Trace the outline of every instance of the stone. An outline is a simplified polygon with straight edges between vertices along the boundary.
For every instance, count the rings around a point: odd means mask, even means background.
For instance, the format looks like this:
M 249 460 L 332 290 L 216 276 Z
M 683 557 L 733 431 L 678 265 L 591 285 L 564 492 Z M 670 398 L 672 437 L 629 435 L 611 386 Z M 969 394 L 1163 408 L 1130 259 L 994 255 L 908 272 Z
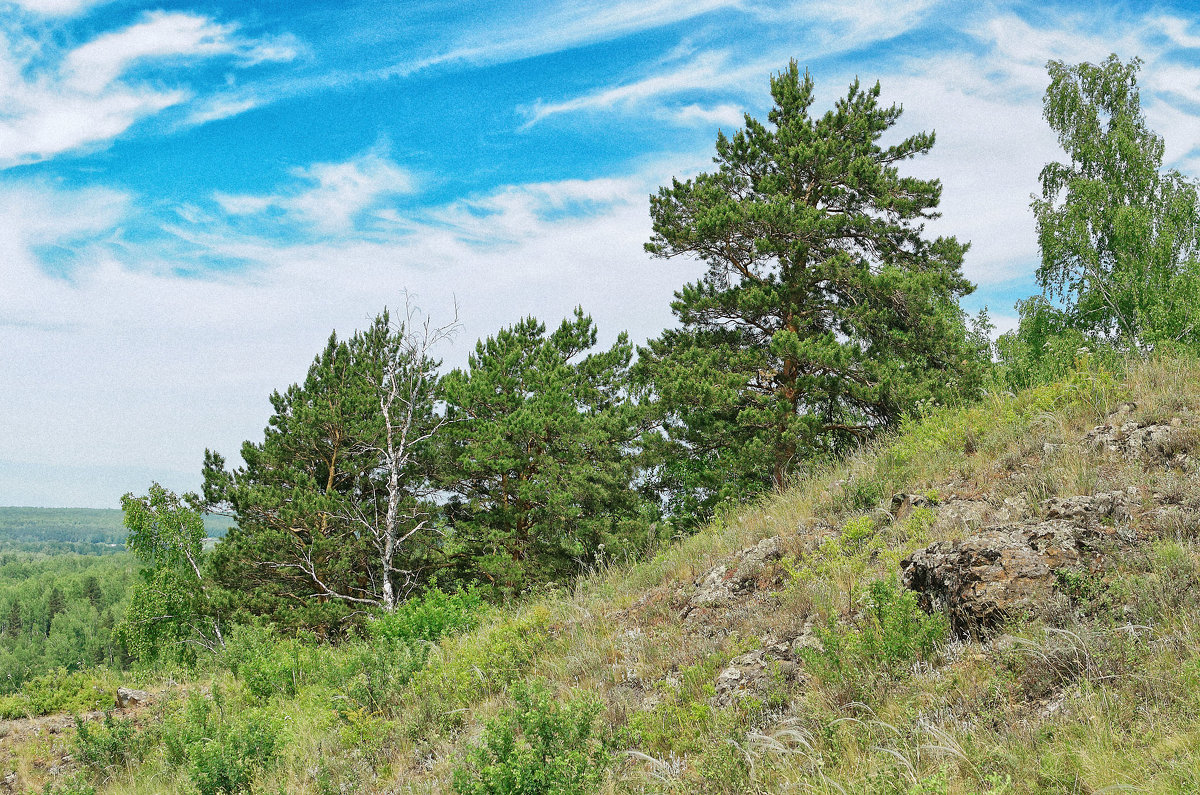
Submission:
M 1029 525 L 1008 525 L 985 529 L 963 540 L 937 543 L 915 553 L 902 562 L 902 580 L 906 586 L 917 593 L 923 607 L 930 612 L 943 610 L 948 616 L 955 634 L 961 636 L 983 633 L 998 626 L 1007 618 L 1022 612 L 1034 614 L 1049 604 L 1054 593 L 1055 582 L 1054 571 L 1065 568 L 1095 565 L 1094 555 L 1088 546 L 1080 542 L 1077 526 L 1063 520 L 1051 520 Z
M 1130 458 L 1176 466 L 1186 464 L 1192 450 L 1200 444 L 1200 432 L 1184 424 L 1181 418 L 1173 418 L 1167 423 L 1147 424 L 1128 419 L 1129 412 L 1119 412 L 1110 416 L 1108 423 L 1095 427 L 1084 436 L 1084 443 L 1092 448 L 1121 453 Z
M 933 504 L 929 498 L 920 494 L 896 493 L 891 500 L 890 511 L 894 520 L 899 521 L 918 508 L 929 508 Z
M 1130 519 L 1129 503 L 1137 494 L 1136 488 L 1126 491 L 1116 491 L 1091 495 L 1051 498 L 1041 502 L 1042 513 L 1049 519 L 1060 519 L 1085 524 L 1111 517 L 1119 521 Z
M 741 698 L 749 696 L 759 697 L 766 696 L 773 690 L 798 676 L 798 666 L 787 658 L 788 644 L 776 644 L 771 647 L 759 649 L 734 657 L 718 675 L 715 682 L 716 695 L 715 700 L 718 705 L 728 705 Z
M 938 522 L 944 525 L 960 526 L 970 530 L 975 530 L 982 526 L 991 508 L 990 504 L 983 500 L 976 500 L 957 498 L 953 498 L 942 504 L 938 510 Z
M 149 701 L 149 694 L 145 691 L 121 687 L 117 689 L 116 706 L 120 708 L 127 708 L 144 705 Z
M 715 567 L 694 583 L 695 588 L 685 608 L 684 617 L 693 609 L 700 607 L 719 607 L 728 605 L 740 595 L 756 590 L 764 579 L 773 579 L 777 577 L 773 564 L 782 557 L 782 543 L 780 537 L 769 537 L 752 546 L 737 553 L 731 561 Z

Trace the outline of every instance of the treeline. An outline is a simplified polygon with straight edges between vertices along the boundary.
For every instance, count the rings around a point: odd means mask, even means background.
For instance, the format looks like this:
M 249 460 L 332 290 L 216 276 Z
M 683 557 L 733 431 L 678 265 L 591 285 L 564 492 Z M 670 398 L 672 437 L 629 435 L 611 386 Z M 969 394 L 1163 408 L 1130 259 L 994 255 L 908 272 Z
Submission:
M 0 507 L 0 565 L 8 561 L 7 556 L 18 553 L 29 555 L 56 555 L 65 554 L 96 555 L 117 554 L 125 552 L 126 529 L 123 523 L 123 513 L 118 509 Z M 222 537 L 232 522 L 226 517 L 210 515 L 204 517 L 206 532 L 212 538 Z
M 700 258 L 708 267 L 701 280 L 681 286 L 672 305 L 678 324 L 638 349 L 621 333 L 612 345 L 600 346 L 597 326 L 582 308 L 556 326 L 528 317 L 477 342 L 465 366 L 444 373 L 432 353 L 456 335 L 456 319 L 432 320 L 408 305 L 399 316 L 384 310 L 369 327 L 344 339 L 333 334 L 302 381 L 270 396 L 273 410 L 262 439 L 245 442 L 236 468 L 220 452 L 205 452 L 203 494 L 179 498 L 156 486 L 146 497 L 125 499 L 131 546 L 151 567 L 142 595 L 148 648 L 151 635 L 220 646 L 220 623 L 265 617 L 279 625 L 335 638 L 353 629 L 370 610 L 388 611 L 434 582 L 445 588 L 474 587 L 498 600 L 564 581 L 601 562 L 641 557 L 672 536 L 690 532 L 723 505 L 785 484 L 808 468 L 844 454 L 924 406 L 972 399 L 982 389 L 992 364 L 985 318 L 969 322 L 958 301 L 974 289 L 961 272 L 966 243 L 924 233 L 941 200 L 941 183 L 902 174 L 902 164 L 931 151 L 935 136 L 926 132 L 884 143 L 902 114 L 899 106 L 880 104 L 880 87 L 854 84 L 831 111 L 813 113 L 814 81 L 794 64 L 770 80 L 774 106 L 766 125 L 747 116 L 745 128 L 717 140 L 714 170 L 664 187 L 650 200 L 653 236 L 646 246 L 657 262 L 678 257 Z M 201 509 L 226 514 L 235 524 L 209 556 L 197 547 L 194 514 Z M 189 616 L 150 631 L 149 615 Z
M 794 64 L 770 81 L 774 105 L 765 124 L 747 116 L 744 129 L 717 138 L 714 170 L 660 189 L 649 201 L 654 233 L 646 248 L 657 260 L 686 256 L 705 262 L 706 275 L 675 292 L 676 325 L 637 350 L 622 333 L 610 347 L 598 346 L 598 329 L 581 308 L 555 328 L 530 317 L 477 342 L 466 366 L 443 373 L 432 352 L 456 334 L 455 318 L 441 325 L 410 307 L 398 318 L 385 311 L 366 329 L 343 339 L 333 334 L 302 381 L 270 396 L 273 410 L 262 440 L 245 442 L 237 468 L 216 452 L 205 452 L 203 493 L 179 498 L 156 485 L 146 497 L 124 499 L 131 549 L 149 565 L 123 630 L 136 657 L 155 657 L 168 641 L 215 649 L 224 645 L 221 626 L 265 617 L 280 627 L 336 638 L 354 630 L 371 611 L 389 612 L 433 583 L 503 599 L 568 579 L 607 560 L 644 556 L 664 539 L 689 531 L 726 504 L 777 487 L 932 406 L 973 400 L 983 389 L 1017 387 L 1060 376 L 1084 357 L 1119 356 L 1200 344 L 1200 215 L 1195 182 L 1162 168 L 1163 141 L 1146 127 L 1136 87 L 1137 60 L 1124 65 L 1114 57 L 1100 65 L 1051 63 L 1044 113 L 1071 160 L 1042 170 L 1043 195 L 1033 203 L 1044 260 L 1037 274 L 1045 295 L 1021 303 L 1021 326 L 991 347 L 986 313 L 969 320 L 958 302 L 974 289 L 961 272 L 967 244 L 924 232 L 941 199 L 941 182 L 903 175 L 901 165 L 932 150 L 934 134 L 921 133 L 884 145 L 902 109 L 879 104 L 880 87 L 855 84 L 827 112 L 812 113 L 814 82 Z M 205 555 L 197 516 L 204 510 L 225 514 L 235 523 L 224 540 Z

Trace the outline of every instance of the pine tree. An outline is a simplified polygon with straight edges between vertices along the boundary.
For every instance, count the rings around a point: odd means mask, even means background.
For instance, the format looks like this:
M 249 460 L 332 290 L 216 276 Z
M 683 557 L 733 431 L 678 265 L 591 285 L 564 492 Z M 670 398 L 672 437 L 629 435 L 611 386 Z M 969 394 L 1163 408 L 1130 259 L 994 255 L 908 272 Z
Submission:
M 447 510 L 451 536 L 448 551 L 456 553 L 467 573 L 494 582 L 502 592 L 517 592 L 527 586 L 574 574 L 601 555 L 619 555 L 646 541 L 645 503 L 633 489 L 634 463 L 631 447 L 638 433 L 638 410 L 626 399 L 632 347 L 623 333 L 611 348 L 596 351 L 597 328 L 579 308 L 552 333 L 538 320 L 530 317 L 478 343 L 466 369 L 455 370 L 443 379 L 441 390 L 451 422 L 438 449 L 446 463 L 444 488 L 455 496 Z
M 391 610 L 418 581 L 438 538 L 430 524 L 428 443 L 443 421 L 434 411 L 437 362 L 428 355 L 432 347 L 451 333 L 455 324 L 439 328 L 417 321 L 415 309 L 396 325 L 385 310 L 368 329 L 342 341 L 332 334 L 324 351 L 313 362 L 304 381 L 270 397 L 274 411 L 261 443 L 246 442 L 241 449 L 244 466 L 229 472 L 221 455 L 206 451 L 204 501 L 213 509 L 234 515 L 236 525 L 214 551 L 214 572 L 225 586 L 240 593 L 243 606 L 252 612 L 330 632 L 350 609 L 371 606 Z
M 660 473 L 680 511 L 702 513 L 722 496 L 784 483 L 808 459 L 842 452 L 879 429 L 891 425 L 920 401 L 948 400 L 971 393 L 983 363 L 977 343 L 970 338 L 957 300 L 974 289 L 960 271 L 966 246 L 953 238 L 926 239 L 923 222 L 937 216 L 941 183 L 901 175 L 897 164 L 930 151 L 935 135 L 921 132 L 885 147 L 879 140 L 899 121 L 901 107 L 879 105 L 880 85 L 864 90 L 856 80 L 833 109 L 820 116 L 811 115 L 814 81 L 794 64 L 770 80 L 774 104 L 767 126 L 747 116 L 744 129 L 716 140 L 715 171 L 661 189 L 650 201 L 654 235 L 645 248 L 657 257 L 696 256 L 708 266 L 707 275 L 677 292 L 672 307 L 680 323 L 640 352 L 640 375 L 652 385 L 666 416 L 668 433 L 660 447 Z

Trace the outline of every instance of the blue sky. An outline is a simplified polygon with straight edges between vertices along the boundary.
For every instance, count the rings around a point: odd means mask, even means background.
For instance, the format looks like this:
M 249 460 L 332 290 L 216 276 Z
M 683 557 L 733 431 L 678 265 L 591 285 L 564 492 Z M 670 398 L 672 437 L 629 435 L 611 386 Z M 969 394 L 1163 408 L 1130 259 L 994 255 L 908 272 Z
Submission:
M 1059 153 L 1040 116 L 1045 61 L 1143 57 L 1143 104 L 1175 167 L 1200 174 L 1200 31 L 1195 4 L 840 2 L 773 3 L 742 0 L 611 1 L 606 3 L 402 2 L 134 2 L 130 0 L 15 0 L 0 7 L 0 505 L 116 506 L 120 495 L 158 481 L 178 490 L 197 488 L 204 447 L 235 455 L 242 439 L 261 437 L 271 391 L 300 379 L 332 329 L 347 335 L 408 290 L 435 319 L 447 318 L 456 302 L 464 328 L 445 360 L 460 363 L 475 340 L 529 313 L 553 322 L 581 303 L 609 339 L 624 328 L 640 342 L 669 324 L 671 292 L 701 272 L 695 262 L 650 260 L 641 249 L 649 234 L 648 195 L 674 176 L 687 177 L 709 164 L 716 130 L 740 127 L 743 113 L 764 117 L 768 108 L 767 78 L 793 58 L 812 71 L 825 106 L 855 77 L 882 81 L 884 98 L 904 105 L 900 133 L 933 128 L 938 144 L 909 171 L 944 180 L 943 215 L 932 231 L 973 241 L 965 271 L 979 286 L 968 307 L 988 306 L 1001 328 L 1012 326 L 1013 300 L 1031 294 L 1037 253 L 1028 206 L 1041 166 Z

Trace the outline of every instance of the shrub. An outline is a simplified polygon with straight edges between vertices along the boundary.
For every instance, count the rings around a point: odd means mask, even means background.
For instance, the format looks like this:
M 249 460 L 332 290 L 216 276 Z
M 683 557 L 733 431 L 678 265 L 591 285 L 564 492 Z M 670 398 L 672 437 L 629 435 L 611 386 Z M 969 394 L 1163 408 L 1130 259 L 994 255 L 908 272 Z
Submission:
M 821 649 L 806 649 L 804 653 L 809 668 L 826 679 L 848 681 L 878 673 L 898 675 L 910 666 L 913 661 L 932 657 L 940 643 L 947 639 L 948 622 L 942 614 L 929 615 L 920 609 L 916 595 L 892 580 L 876 580 L 869 585 L 860 616 L 850 625 L 842 625 L 832 619 L 826 627 L 816 629 L 822 645 Z
M 211 700 L 196 692 L 188 700 L 183 710 L 164 725 L 164 750 L 168 764 L 179 767 L 187 767 L 192 781 L 202 795 L 232 795 L 251 791 L 252 780 L 258 773 L 273 764 L 279 752 L 281 731 L 277 715 L 258 707 L 227 711 L 223 692 L 214 684 Z
M 149 745 L 149 738 L 138 730 L 130 718 L 118 719 L 110 712 L 106 712 L 102 723 L 88 723 L 75 716 L 76 732 L 73 745 L 76 759 L 94 775 L 100 776 L 113 768 L 126 768 L 142 759 Z
M 115 690 L 108 681 L 95 671 L 68 672 L 62 667 L 26 681 L 20 692 L 7 696 L 0 697 L 0 718 L 11 719 L 44 715 L 60 712 L 84 712 L 105 708 L 112 705 Z
M 602 783 L 611 755 L 606 743 L 596 735 L 595 721 L 602 704 L 592 696 L 580 696 L 560 704 L 543 684 L 517 682 L 511 689 L 513 704 L 487 725 L 481 742 L 468 750 L 466 764 L 457 768 L 453 775 L 453 789 L 461 795 L 580 795 L 596 791 Z
M 320 667 L 314 658 L 317 650 L 305 647 L 297 638 L 279 638 L 270 628 L 250 625 L 238 625 L 228 633 L 221 661 L 244 685 L 249 693 L 259 699 L 265 700 L 276 694 L 290 697 L 296 695 L 307 675 Z
M 459 634 L 476 628 L 487 605 L 475 587 L 454 593 L 447 593 L 438 588 L 436 582 L 422 594 L 399 605 L 393 613 L 376 615 L 367 627 L 371 638 L 385 640 L 424 641 L 433 642 L 445 636 Z

